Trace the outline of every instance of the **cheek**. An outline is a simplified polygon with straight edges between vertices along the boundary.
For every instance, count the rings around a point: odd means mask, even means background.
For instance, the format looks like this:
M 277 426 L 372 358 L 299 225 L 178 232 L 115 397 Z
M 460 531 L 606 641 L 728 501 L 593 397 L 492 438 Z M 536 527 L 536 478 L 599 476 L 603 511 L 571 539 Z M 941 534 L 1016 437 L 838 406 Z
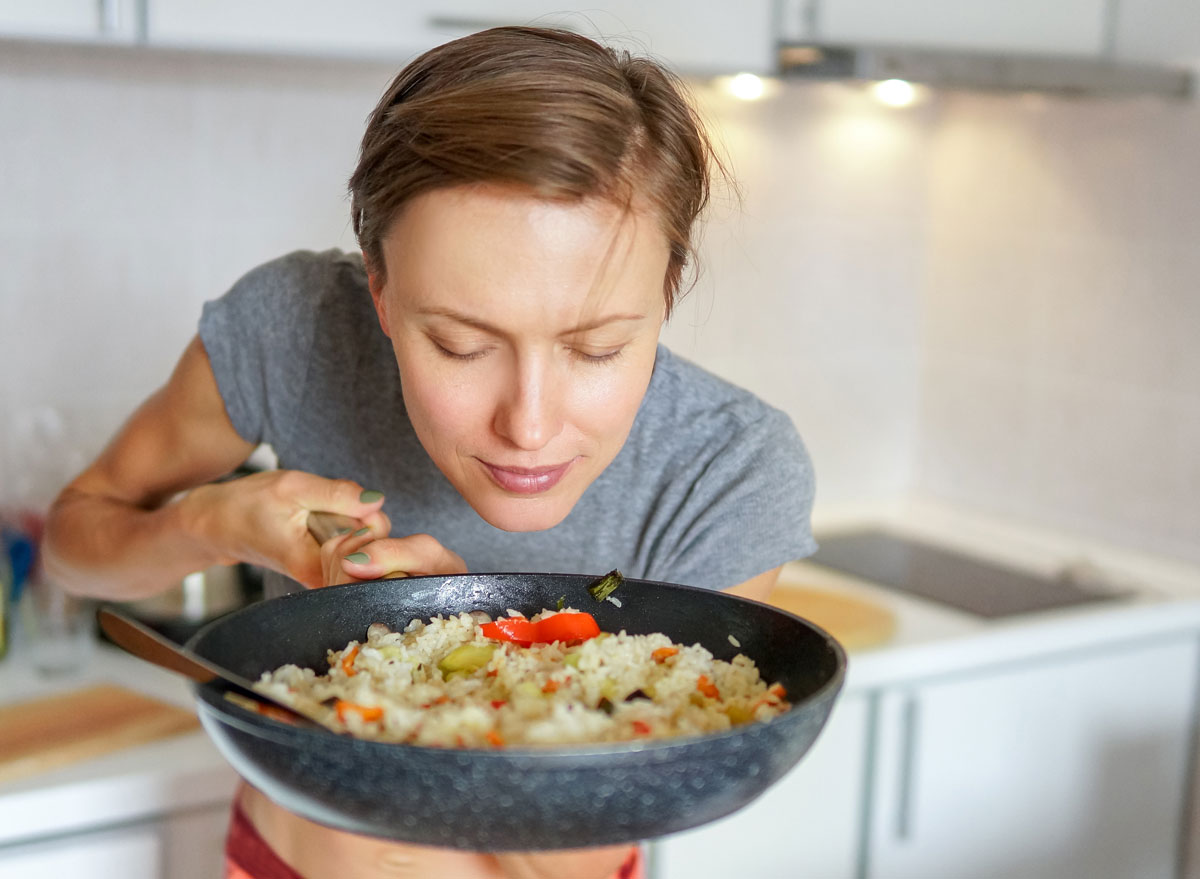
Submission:
M 397 351 L 405 406 L 418 436 L 431 453 L 435 448 L 442 449 L 458 446 L 463 438 L 478 431 L 480 423 L 485 420 L 488 407 L 478 383 L 468 383 L 449 377 L 437 368 L 438 364 L 419 359 L 406 359 Z
M 595 371 L 595 375 L 585 374 L 577 383 L 573 394 L 572 421 L 584 432 L 592 436 L 623 442 L 635 417 L 649 381 L 653 363 L 652 355 L 647 361 L 625 364 L 615 369 L 602 366 L 588 366 L 583 368 Z

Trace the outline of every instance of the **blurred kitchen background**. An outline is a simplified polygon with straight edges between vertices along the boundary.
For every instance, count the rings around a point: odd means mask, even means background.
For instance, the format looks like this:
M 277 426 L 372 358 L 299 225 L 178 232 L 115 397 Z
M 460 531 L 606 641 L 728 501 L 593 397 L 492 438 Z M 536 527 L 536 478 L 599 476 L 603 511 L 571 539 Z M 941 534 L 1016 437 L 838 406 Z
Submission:
M 367 113 L 403 61 L 435 43 L 495 23 L 559 24 L 664 58 L 686 77 L 738 184 L 715 191 L 697 283 L 665 334 L 672 348 L 789 412 L 817 465 L 817 524 L 912 509 L 953 511 L 940 527 L 953 536 L 959 522 L 986 522 L 1031 548 L 1034 534 L 1144 562 L 1156 573 L 1200 567 L 1200 106 L 1192 80 L 1200 65 L 1200 0 L 777 0 L 551 3 L 534 0 L 345 0 L 337 5 L 268 0 L 0 0 L 0 509 L 39 509 L 164 379 L 195 330 L 201 307 L 251 267 L 293 249 L 355 248 L 345 189 Z M 914 734 L 904 694 L 950 667 L 924 648 L 941 637 L 972 645 L 998 630 L 893 604 L 892 646 L 910 648 L 902 681 L 894 653 L 852 655 L 850 695 L 823 750 L 820 791 L 857 790 L 863 797 L 790 806 L 823 828 L 844 812 L 836 867 L 807 876 L 931 876 L 927 865 L 975 862 L 978 876 L 1178 876 L 1200 831 L 1200 808 L 1180 806 L 1195 760 L 1199 580 L 1169 598 L 1189 602 L 1190 636 L 1142 667 L 1118 659 L 1079 678 L 1056 678 L 1036 703 L 1021 702 L 1022 718 L 1064 710 L 1065 693 L 1090 693 L 1102 701 L 1070 730 L 1099 729 L 1118 711 L 1101 700 L 1108 687 L 1162 695 L 1160 703 L 1122 707 L 1132 716 L 1166 718 L 1144 735 L 1107 740 L 1094 765 L 1118 769 L 1061 782 L 1088 827 L 1057 828 L 1041 855 L 984 861 L 982 836 L 960 835 L 979 850 L 954 854 L 941 839 L 925 861 L 878 837 L 891 818 L 873 817 L 889 767 L 889 722 Z M 1015 849 L 1004 827 L 1035 828 L 1068 809 L 1044 790 L 1025 790 L 1009 823 L 996 808 L 995 851 Z M 995 778 L 1048 779 L 1090 732 L 1066 741 L 1050 732 L 1037 760 L 990 764 Z M 912 753 L 933 761 L 982 731 L 950 725 L 934 752 L 904 751 L 900 775 L 913 772 Z M 695 859 L 666 847 L 657 876 L 698 875 Z M 1014 623 L 1021 640 L 1002 660 L 1027 662 L 1035 639 Z M 0 833 L 0 852 L 48 830 Z M 957 753 L 951 779 L 981 762 L 980 752 Z M 715 864 L 728 844 L 686 843 Z M 1069 626 L 1036 643 L 1082 645 Z M 1104 637 L 1127 648 L 1130 630 L 1115 622 Z M 973 645 L 953 662 L 990 668 Z M 1137 638 L 1169 640 L 1147 617 Z M 989 716 L 968 697 L 954 716 Z M 1001 724 L 1008 742 L 1039 734 Z M 222 826 L 224 804 L 217 795 L 209 833 Z M 842 764 L 828 755 L 846 741 Z
M 934 43 L 941 49 L 1170 63 L 1200 58 L 1200 5 L 1192 0 L 1074 0 L 1047 13 L 1042 2 L 833 0 L 823 3 L 607 3 L 582 15 L 535 18 L 553 4 L 357 2 L 333 8 L 284 2 L 112 1 L 113 14 L 96 25 L 95 0 L 0 4 L 0 28 L 17 38 L 0 44 L 0 264 L 4 265 L 0 355 L 0 496 L 49 494 L 60 477 L 94 454 L 129 411 L 163 380 L 195 329 L 200 307 L 253 265 L 295 248 L 355 247 L 344 192 L 365 118 L 391 74 L 416 50 L 478 24 L 503 20 L 564 21 L 577 29 L 666 54 L 689 78 L 742 190 L 716 194 L 698 283 L 666 334 L 671 346 L 788 411 L 808 443 L 817 465 L 819 510 L 922 496 L 1200 562 L 1200 294 L 1200 172 L 1200 107 L 1192 100 L 1157 95 L 924 89 L 910 107 L 887 106 L 862 81 L 771 79 L 758 100 L 741 100 L 707 75 L 775 71 L 778 35 L 839 43 Z M 53 461 L 44 461 L 46 421 L 60 420 Z

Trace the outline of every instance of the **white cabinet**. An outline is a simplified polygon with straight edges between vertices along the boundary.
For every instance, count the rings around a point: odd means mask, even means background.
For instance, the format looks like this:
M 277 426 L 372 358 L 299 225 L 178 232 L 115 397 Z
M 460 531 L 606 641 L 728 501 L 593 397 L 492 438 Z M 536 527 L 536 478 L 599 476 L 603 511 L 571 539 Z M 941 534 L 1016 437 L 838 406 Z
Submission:
M 1117 57 L 1129 61 L 1151 63 L 1187 63 L 1200 65 L 1200 0 L 1123 0 L 1116 7 L 1114 46 Z
M 666 0 L 650 3 L 633 0 L 599 0 L 595 2 L 555 3 L 544 0 L 510 0 L 500 3 L 471 0 L 427 0 L 400 3 L 393 0 L 345 0 L 339 3 L 296 3 L 292 0 L 146 0 L 146 41 L 155 46 L 322 54 L 370 58 L 403 59 L 453 38 L 496 25 L 528 24 L 566 27 L 580 33 L 652 53 L 685 72 L 769 71 L 773 66 L 774 39 L 770 0 L 748 0 L 735 4 L 711 0 Z
M 1183 847 L 1200 669 L 1200 638 L 1192 633 L 1148 642 L 1118 644 L 953 672 L 943 677 L 849 693 L 839 702 L 815 747 L 792 772 L 750 806 L 720 821 L 657 841 L 651 847 L 652 879 L 723 879 L 727 877 L 849 879 L 1174 879 Z
M 0 35 L 6 36 L 72 40 L 131 42 L 137 37 L 137 0 L 0 0 Z
M 7 879 L 42 879 L 59 876 L 88 877 L 92 879 L 160 879 L 161 842 L 153 828 L 139 827 L 87 834 L 74 838 L 21 846 L 11 851 L 0 850 L 0 874 Z
M 652 845 L 653 879 L 727 879 L 731 877 L 753 877 L 757 879 L 793 879 L 800 876 L 827 879 L 855 877 L 859 853 L 868 752 L 869 706 L 865 696 L 847 695 L 839 700 L 814 747 L 791 772 L 750 805 L 728 817 L 696 829 L 668 837 Z
M 774 69 L 775 36 L 772 0 L 740 0 L 736 3 L 713 0 L 597 0 L 593 2 L 556 3 L 551 0 L 508 0 L 499 4 L 490 0 L 447 0 L 439 5 L 435 20 L 464 32 L 501 24 L 529 24 L 565 27 L 610 44 L 621 45 L 635 52 L 650 53 L 682 71 L 692 73 L 715 73 L 744 71 L 764 73 Z
M 50 877 L 85 877 L 89 879 L 211 879 L 223 875 L 224 839 L 229 817 L 229 806 L 223 804 L 172 814 L 158 820 L 87 832 L 0 848 L 0 875 L 6 879 L 46 879 Z
M 1099 55 L 1105 47 L 1108 10 L 1108 0 L 964 0 L 955 3 L 944 0 L 782 0 L 780 16 L 784 37 L 793 40 L 813 40 L 831 44 L 897 45 L 948 50 L 984 50 L 1017 53 Z
M 293 0 L 146 0 L 146 39 L 149 44 L 163 47 L 318 54 L 403 60 L 446 39 L 432 26 L 435 2 L 395 2 L 391 0 L 343 0 L 337 3 L 298 3 Z
M 871 797 L 866 873 L 872 879 L 1060 879 L 1064 877 L 1166 879 L 1176 875 L 1191 749 L 1200 642 L 1193 636 L 1160 643 L 1115 647 L 1078 656 L 1045 660 L 888 691 L 882 695 L 876 731 L 876 776 Z

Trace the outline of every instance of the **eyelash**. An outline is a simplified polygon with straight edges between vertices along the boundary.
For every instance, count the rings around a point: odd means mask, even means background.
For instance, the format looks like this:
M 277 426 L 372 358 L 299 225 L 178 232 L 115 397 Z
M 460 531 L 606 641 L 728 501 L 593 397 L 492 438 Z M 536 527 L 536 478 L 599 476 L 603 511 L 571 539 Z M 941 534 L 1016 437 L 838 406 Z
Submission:
M 597 365 L 614 361 L 623 354 L 624 347 L 601 355 L 590 355 L 576 349 L 571 349 L 573 357 L 584 363 Z M 483 349 L 465 354 L 461 354 L 450 350 L 435 342 L 434 346 L 441 354 L 450 359 L 463 362 L 473 361 L 486 355 L 490 349 Z
M 574 356 L 582 362 L 596 365 L 614 361 L 622 355 L 624 349 L 623 347 L 602 355 L 591 355 L 572 349 Z
M 486 355 L 488 349 L 483 349 L 465 354 L 460 354 L 445 348 L 434 340 L 433 344 L 437 351 L 449 359 L 460 361 L 473 361 Z

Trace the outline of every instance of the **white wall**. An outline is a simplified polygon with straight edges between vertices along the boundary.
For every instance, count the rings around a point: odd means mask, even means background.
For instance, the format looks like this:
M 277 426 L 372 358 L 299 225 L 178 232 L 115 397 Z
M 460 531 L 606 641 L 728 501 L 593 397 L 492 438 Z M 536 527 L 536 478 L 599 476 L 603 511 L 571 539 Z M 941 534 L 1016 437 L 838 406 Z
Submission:
M 1200 562 L 1200 181 L 1200 107 L 1143 100 L 1098 101 L 958 95 L 943 99 L 930 159 L 929 236 L 923 293 L 920 431 L 915 477 L 918 492 L 980 509 Z
M 916 492 L 1199 560 L 1200 348 L 1190 342 L 1200 324 L 1195 235 L 1200 214 L 1193 156 L 1200 141 L 1197 110 L 1122 104 L 948 96 L 906 112 L 875 106 L 849 85 L 789 86 L 769 101 L 742 105 L 697 82 L 698 95 L 742 185 L 743 203 L 719 196 L 704 250 L 704 275 L 666 333 L 671 346 L 790 412 L 818 464 L 818 505 L 852 505 Z M 252 265 L 293 248 L 353 247 L 344 192 L 364 119 L 392 71 L 382 67 L 4 44 L 0 52 L 0 352 L 0 503 L 59 478 L 65 458 L 93 455 L 133 406 L 162 381 L 195 327 L 200 306 Z M 46 404 L 58 408 L 66 422 L 67 450 L 31 455 L 24 425 Z
M 127 412 L 163 379 L 194 329 L 201 305 L 258 262 L 294 248 L 353 247 L 344 192 L 365 117 L 393 70 L 324 62 L 274 61 L 9 45 L 0 59 L 0 194 L 0 264 L 5 265 L 0 373 L 9 420 L 7 494 L 33 477 L 45 486 L 61 471 L 56 454 L 49 478 L 29 471 L 25 423 L 36 408 L 51 403 L 63 414 L 77 458 L 93 455 Z M 914 433 L 916 358 L 915 345 L 922 135 L 910 120 L 886 115 L 838 87 L 790 92 L 771 104 L 741 106 L 704 89 L 704 97 L 745 192 L 741 207 L 728 191 L 718 194 L 703 276 L 668 335 L 674 346 L 790 411 L 818 458 L 823 498 L 854 498 L 899 490 L 908 472 Z

